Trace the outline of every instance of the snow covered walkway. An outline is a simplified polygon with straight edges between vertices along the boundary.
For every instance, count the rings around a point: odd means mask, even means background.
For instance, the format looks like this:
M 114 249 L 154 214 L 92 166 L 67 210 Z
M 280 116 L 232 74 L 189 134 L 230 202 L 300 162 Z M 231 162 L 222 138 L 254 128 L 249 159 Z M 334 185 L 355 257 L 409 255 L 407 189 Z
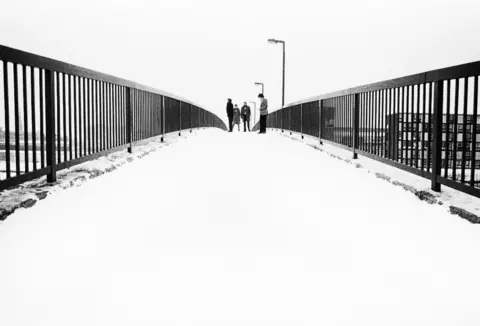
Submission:
M 18 210 L 0 225 L 0 325 L 117 325 L 281 326 L 318 325 L 403 325 L 480 325 L 480 228 L 447 213 L 442 207 L 429 205 L 404 191 L 325 154 L 274 133 L 259 135 L 252 133 L 226 133 L 216 130 L 208 130 L 170 146 L 78 187 L 55 193 L 28 210 Z

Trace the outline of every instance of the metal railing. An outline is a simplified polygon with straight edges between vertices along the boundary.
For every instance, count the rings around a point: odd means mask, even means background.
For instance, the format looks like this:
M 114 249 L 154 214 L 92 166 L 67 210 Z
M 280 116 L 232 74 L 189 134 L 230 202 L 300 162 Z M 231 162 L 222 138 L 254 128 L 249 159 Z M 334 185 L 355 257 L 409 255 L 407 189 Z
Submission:
M 214 114 L 183 98 L 126 80 L 0 45 L 0 190 L 46 175 L 49 182 L 55 182 L 57 170 L 64 169 L 115 151 L 126 149 L 131 152 L 133 143 L 157 136 L 161 136 L 162 142 L 166 133 L 202 127 L 214 127 L 226 130 L 224 122 Z
M 266 127 L 309 135 L 319 138 L 320 143 L 324 142 L 352 150 L 354 159 L 360 154 L 431 180 L 432 190 L 439 191 L 442 184 L 480 198 L 480 119 L 478 112 L 480 61 L 353 88 L 298 101 L 269 114 Z M 258 123 L 253 129 L 258 129 Z

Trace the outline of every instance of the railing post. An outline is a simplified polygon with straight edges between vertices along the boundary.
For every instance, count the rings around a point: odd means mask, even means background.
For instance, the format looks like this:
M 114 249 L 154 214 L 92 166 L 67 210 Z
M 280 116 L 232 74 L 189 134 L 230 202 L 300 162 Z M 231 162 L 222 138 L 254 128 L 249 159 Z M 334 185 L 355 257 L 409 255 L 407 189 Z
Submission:
M 161 113 L 162 119 L 162 133 L 161 142 L 164 142 L 165 132 L 165 97 L 163 94 L 162 97 Z
M 180 101 L 179 116 L 180 125 L 179 127 L 179 131 L 178 135 L 181 136 L 182 124 L 182 101 Z
M 292 135 L 292 128 L 291 130 L 292 118 L 291 116 L 292 110 L 290 106 L 288 110 L 289 116 L 289 127 L 290 135 Z
M 323 100 L 318 100 L 317 103 L 319 115 L 319 144 L 322 145 L 323 145 L 322 139 L 323 137 L 323 130 L 324 126 L 323 117 Z
M 303 130 L 303 104 L 302 102 L 300 107 L 301 113 L 301 120 L 300 122 L 301 126 L 300 130 L 301 128 L 301 139 L 304 139 Z
M 281 122 L 281 130 L 282 134 L 284 132 L 283 125 L 283 121 L 284 109 L 282 106 L 281 110 L 281 114 L 280 116 L 281 120 L 280 118 Z
M 443 81 L 435 81 L 434 86 L 434 96 L 433 129 L 432 159 L 432 166 L 431 189 L 434 191 L 438 192 L 441 190 L 441 186 L 437 179 L 441 172 L 442 136 L 442 129 L 443 107 Z
M 45 70 L 45 104 L 46 126 L 46 162 L 48 167 L 50 167 L 50 171 L 47 175 L 47 182 L 56 182 L 56 158 L 55 135 L 55 109 L 54 100 L 55 96 L 54 81 L 53 71 L 49 70 Z
M 192 115 L 193 111 L 193 107 L 191 103 L 190 106 L 190 116 L 189 114 L 190 118 L 190 133 L 192 133 L 193 125 L 192 121 L 193 119 Z
M 357 92 L 354 96 L 355 96 L 354 102 L 353 119 L 353 125 L 354 123 L 353 130 L 353 159 L 358 159 L 358 155 L 356 151 L 358 149 L 359 129 L 359 112 L 360 96 Z
M 132 90 L 129 86 L 127 89 L 126 96 L 126 117 L 127 123 L 126 127 L 127 138 L 127 142 L 129 145 L 128 149 L 128 153 L 132 153 L 133 146 L 132 145 L 132 128 L 133 124 L 132 113 Z

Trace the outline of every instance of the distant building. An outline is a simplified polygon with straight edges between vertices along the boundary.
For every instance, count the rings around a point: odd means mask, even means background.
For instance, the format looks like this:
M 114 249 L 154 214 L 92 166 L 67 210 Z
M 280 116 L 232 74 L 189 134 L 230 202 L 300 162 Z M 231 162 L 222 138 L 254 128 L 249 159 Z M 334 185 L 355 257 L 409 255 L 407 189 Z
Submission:
M 387 116 L 386 137 L 385 149 L 388 157 L 395 160 L 399 160 L 403 157 L 404 163 L 408 165 L 415 165 L 416 160 L 419 166 L 432 166 L 432 151 L 428 152 L 429 146 L 433 145 L 433 131 L 432 116 L 425 114 L 425 122 L 423 115 L 415 113 L 403 120 L 401 114 L 395 114 Z M 473 128 L 476 128 L 476 146 L 475 169 L 480 169 L 480 117 L 477 117 L 477 121 L 474 123 L 472 115 L 466 115 L 465 128 L 464 127 L 464 115 L 458 115 L 456 129 L 455 128 L 455 117 L 451 114 L 447 123 L 447 115 L 443 115 L 442 128 L 442 157 L 441 168 L 452 169 L 455 161 L 456 168 L 461 168 L 463 163 L 466 168 L 471 168 L 473 137 Z M 462 162 L 463 153 L 466 159 Z M 448 163 L 446 159 L 447 153 L 448 147 Z

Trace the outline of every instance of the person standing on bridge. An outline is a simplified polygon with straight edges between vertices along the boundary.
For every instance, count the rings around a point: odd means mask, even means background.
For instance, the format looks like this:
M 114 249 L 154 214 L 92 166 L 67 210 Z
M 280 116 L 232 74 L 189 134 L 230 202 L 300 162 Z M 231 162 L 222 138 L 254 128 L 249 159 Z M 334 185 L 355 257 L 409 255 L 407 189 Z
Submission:
M 233 106 L 231 98 L 230 100 L 229 98 L 227 104 L 226 108 L 229 124 L 229 132 L 232 132 L 233 128 L 232 122 L 234 113 L 234 109 Z
M 266 124 L 268 113 L 268 103 L 267 99 L 265 99 L 263 94 L 261 92 L 258 96 L 261 102 L 260 105 L 260 131 L 257 133 L 261 134 L 265 134 L 266 132 Z
M 244 102 L 244 104 L 242 107 L 241 112 L 241 116 L 243 120 L 244 126 L 244 131 L 245 133 L 248 126 L 248 130 L 250 133 L 250 120 L 251 112 L 250 108 L 247 104 L 247 102 Z
M 238 125 L 238 131 L 240 131 L 240 110 L 237 105 L 238 104 L 235 104 L 234 111 L 233 122 L 234 126 L 237 125 Z

